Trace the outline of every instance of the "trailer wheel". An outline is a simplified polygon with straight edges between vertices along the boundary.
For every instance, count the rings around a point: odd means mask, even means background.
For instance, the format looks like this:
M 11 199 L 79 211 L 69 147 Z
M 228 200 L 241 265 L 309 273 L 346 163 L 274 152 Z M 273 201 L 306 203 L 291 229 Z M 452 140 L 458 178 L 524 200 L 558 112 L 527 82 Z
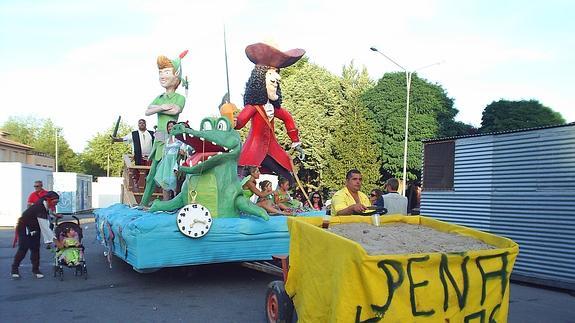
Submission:
M 285 291 L 284 285 L 284 281 L 272 281 L 268 286 L 266 297 L 265 307 L 267 322 L 274 323 L 291 323 L 294 309 L 293 304 L 291 300 Z

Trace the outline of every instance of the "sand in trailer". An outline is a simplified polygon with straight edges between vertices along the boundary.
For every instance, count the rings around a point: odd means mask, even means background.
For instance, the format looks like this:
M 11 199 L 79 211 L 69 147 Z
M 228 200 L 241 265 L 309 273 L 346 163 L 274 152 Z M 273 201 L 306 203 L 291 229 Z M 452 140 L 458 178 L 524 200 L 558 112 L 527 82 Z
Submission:
M 367 223 L 347 223 L 330 226 L 329 231 L 359 243 L 366 251 L 370 255 L 393 254 L 411 254 L 437 252 L 440 253 L 451 253 L 466 252 L 472 250 L 477 250 L 493 249 L 497 248 L 474 238 L 454 233 L 443 232 L 426 226 L 403 223 L 383 224 L 379 226 L 375 226 Z

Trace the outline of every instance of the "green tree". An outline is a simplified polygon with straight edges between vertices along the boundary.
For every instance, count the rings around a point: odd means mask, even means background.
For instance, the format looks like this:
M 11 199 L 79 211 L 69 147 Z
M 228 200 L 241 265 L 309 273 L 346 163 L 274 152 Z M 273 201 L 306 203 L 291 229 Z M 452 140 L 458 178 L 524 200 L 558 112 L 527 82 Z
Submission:
M 56 126 L 50 119 L 38 119 L 31 117 L 11 117 L 2 125 L 2 129 L 10 133 L 11 139 L 34 147 L 35 151 L 45 153 L 55 158 L 56 146 L 56 133 L 58 136 L 58 170 L 66 172 L 83 172 L 79 159 L 76 153 L 72 150 L 62 134 L 61 127 Z
M 380 153 L 374 148 L 378 146 L 375 140 L 375 123 L 367 117 L 367 109 L 361 100 L 361 95 L 373 85 L 365 68 L 360 73 L 351 62 L 349 66 L 344 66 L 340 83 L 341 91 L 344 100 L 337 118 L 337 126 L 332 135 L 333 141 L 331 154 L 326 157 L 326 163 L 329 165 L 324 172 L 323 183 L 328 189 L 337 189 L 343 185 L 346 172 L 354 168 L 362 171 L 364 186 L 368 190 L 379 185 L 381 164 L 379 160 Z
M 440 131 L 439 137 L 450 137 L 464 135 L 470 135 L 478 133 L 478 129 L 472 125 L 466 124 L 462 122 L 453 120 L 445 120 L 445 122 L 440 125 Z
M 324 174 L 329 166 L 327 160 L 332 153 L 333 139 L 333 134 L 339 125 L 338 119 L 341 114 L 341 109 L 345 102 L 341 92 L 341 86 L 339 78 L 321 67 L 305 61 L 289 70 L 290 74 L 282 79 L 283 107 L 290 111 L 298 127 L 303 147 L 306 153 L 306 159 L 302 162 L 297 162 L 300 168 L 298 174 L 302 181 L 307 184 L 310 189 L 315 190 L 319 189 L 322 184 L 331 186 L 325 182 Z M 280 143 L 288 150 L 290 142 L 285 133 L 285 128 L 279 121 L 276 125 L 276 134 Z
M 36 139 L 39 127 L 38 125 L 42 123 L 42 121 L 38 119 L 29 116 L 27 117 L 18 117 L 10 116 L 8 119 L 0 128 L 9 133 L 12 140 L 19 142 L 23 144 L 32 146 Z
M 83 171 L 79 158 L 76 153 L 72 150 L 62 134 L 62 128 L 57 126 L 48 118 L 43 124 L 38 131 L 38 133 L 33 145 L 37 151 L 39 151 L 55 157 L 56 153 L 56 133 L 58 137 L 58 171 L 71 172 L 83 173 Z
M 344 66 L 342 76 L 338 77 L 319 66 L 305 61 L 289 68 L 286 77 L 283 73 L 282 90 L 284 101 L 283 106 L 291 112 L 298 126 L 303 147 L 307 154 L 304 162 L 297 161 L 300 166 L 299 175 L 311 190 L 327 190 L 338 189 L 343 185 L 345 173 L 352 168 L 360 169 L 364 175 L 366 185 L 375 185 L 379 179 L 378 151 L 374 149 L 374 126 L 366 116 L 367 111 L 360 99 L 362 92 L 373 86 L 365 69 L 360 72 L 353 66 L 353 62 L 348 66 Z M 285 148 L 289 148 L 289 141 L 281 124 L 276 135 Z
M 517 101 L 499 100 L 488 105 L 484 110 L 482 116 L 482 123 L 479 132 L 483 133 L 490 132 L 505 131 L 517 129 L 564 124 L 565 120 L 560 114 L 545 106 L 536 100 L 525 100 Z
M 115 124 L 103 132 L 96 134 L 93 138 L 88 141 L 87 146 L 82 154 L 82 163 L 87 173 L 96 176 L 107 176 L 108 163 L 109 161 L 110 172 L 110 176 L 120 176 L 124 167 L 123 155 L 127 154 L 131 154 L 131 148 L 129 144 L 123 143 L 112 143 L 110 136 L 113 131 Z M 128 124 L 121 122 L 118 132 L 118 137 L 122 137 L 131 132 L 131 128 Z
M 364 93 L 362 100 L 368 109 L 370 119 L 374 122 L 376 129 L 376 138 L 379 148 L 382 165 L 382 174 L 384 178 L 395 177 L 401 179 L 403 174 L 404 136 L 406 109 L 406 79 L 403 71 L 393 73 L 387 73 L 378 81 L 376 86 Z M 410 97 L 410 110 L 408 144 L 407 173 L 408 180 L 420 177 L 422 158 L 422 139 L 441 137 L 447 135 L 455 135 L 453 126 L 458 125 L 453 119 L 458 112 L 453 106 L 453 100 L 447 96 L 446 92 L 440 85 L 431 83 L 413 74 L 412 79 Z
M 294 74 L 299 72 L 308 65 L 310 64 L 309 59 L 309 57 L 305 56 L 304 56 L 294 64 L 286 68 L 280 70 L 281 76 L 284 80 Z

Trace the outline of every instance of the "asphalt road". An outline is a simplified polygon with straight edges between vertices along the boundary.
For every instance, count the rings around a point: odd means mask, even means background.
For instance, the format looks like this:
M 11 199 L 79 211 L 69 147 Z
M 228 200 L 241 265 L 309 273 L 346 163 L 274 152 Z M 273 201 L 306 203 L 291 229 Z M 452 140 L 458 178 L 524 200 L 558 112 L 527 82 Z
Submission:
M 0 229 L 0 265 L 2 269 L 0 277 L 0 323 L 13 322 L 265 322 L 264 301 L 267 284 L 276 277 L 234 264 L 226 264 L 163 269 L 151 274 L 139 274 L 118 258 L 114 258 L 111 270 L 103 254 L 103 248 L 95 238 L 94 223 L 84 223 L 84 239 L 89 275 L 87 280 L 74 276 L 73 270 L 65 269 L 64 282 L 52 277 L 52 255 L 49 250 L 41 250 L 41 269 L 47 277 L 39 280 L 32 277 L 31 266 L 28 257 L 21 263 L 21 280 L 11 280 L 9 273 L 11 261 L 16 250 L 11 248 L 13 229 Z M 509 323 L 554 322 L 575 322 L 575 298 L 565 292 L 512 283 Z

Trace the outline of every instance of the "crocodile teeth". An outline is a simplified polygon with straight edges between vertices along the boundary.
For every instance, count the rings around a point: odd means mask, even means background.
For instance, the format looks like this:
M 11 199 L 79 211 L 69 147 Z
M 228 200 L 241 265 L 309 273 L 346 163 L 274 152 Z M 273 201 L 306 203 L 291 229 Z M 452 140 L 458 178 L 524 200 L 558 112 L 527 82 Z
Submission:
M 219 155 L 224 154 L 222 152 L 218 152 L 217 155 Z
M 183 133 L 182 136 L 185 142 L 185 140 L 187 140 L 187 138 L 185 137 L 187 137 L 186 133 Z
M 195 165 L 198 165 L 202 163 L 201 159 L 200 161 L 197 161 L 199 162 Z
M 211 144 L 212 142 L 212 144 L 217 146 L 219 144 L 216 144 L 216 143 L 212 141 Z
M 228 151 L 229 149 L 227 147 L 223 147 L 225 151 Z
M 205 139 L 201 137 L 199 138 L 201 141 L 205 141 Z
M 208 156 L 206 160 L 210 160 L 208 159 L 212 158 L 212 156 L 209 156 L 209 158 Z

